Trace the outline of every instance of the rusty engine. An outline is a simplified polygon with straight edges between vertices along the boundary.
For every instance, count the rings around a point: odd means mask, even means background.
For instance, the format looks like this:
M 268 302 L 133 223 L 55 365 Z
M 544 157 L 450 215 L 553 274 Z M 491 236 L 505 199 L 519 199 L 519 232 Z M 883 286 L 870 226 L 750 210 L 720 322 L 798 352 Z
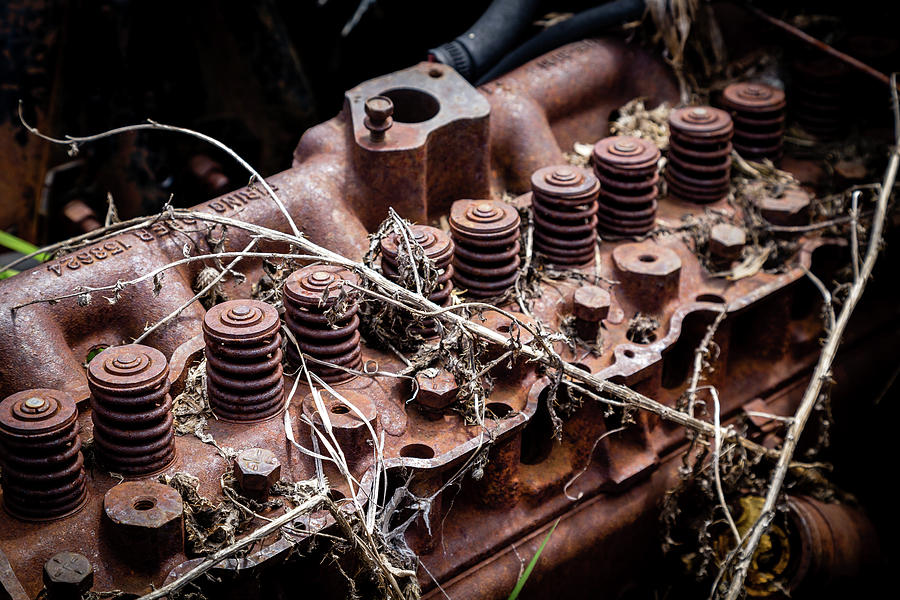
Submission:
M 42 263 L 0 282 L 0 482 L 2 486 L 0 598 L 132 597 L 283 598 L 291 597 L 506 598 L 523 580 L 522 597 L 629 598 L 700 597 L 729 556 L 732 517 L 743 535 L 758 517 L 770 474 L 831 326 L 826 313 L 852 275 L 850 227 L 865 237 L 891 140 L 888 86 L 858 85 L 884 114 L 849 108 L 854 71 L 843 61 L 804 47 L 760 62 L 740 44 L 788 46 L 781 34 L 755 21 L 750 34 L 724 36 L 749 58 L 709 87 L 686 93 L 684 76 L 644 37 L 584 36 L 500 72 L 465 62 L 465 36 L 433 50 L 428 61 L 367 80 L 346 91 L 339 114 L 304 131 L 286 170 L 236 189 L 231 169 L 201 153 L 189 160 L 205 202 L 169 202 L 160 212 L 104 219 L 96 203 L 65 204 L 72 238 L 43 252 Z M 771 528 L 750 564 L 744 591 L 754 597 L 836 597 L 879 590 L 897 551 L 886 547 L 898 521 L 882 483 L 889 479 L 900 317 L 890 286 L 893 260 L 889 244 L 841 348 L 800 448 Z M 735 33 L 751 18 L 741 8 L 716 4 L 722 30 Z M 860 58 L 894 60 L 898 48 L 856 42 Z M 625 6 L 616 25 L 643 14 L 644 2 L 613 2 Z M 494 2 L 530 11 L 541 2 Z M 721 422 L 731 441 L 712 437 Z M 608 381 L 619 393 L 590 386 Z

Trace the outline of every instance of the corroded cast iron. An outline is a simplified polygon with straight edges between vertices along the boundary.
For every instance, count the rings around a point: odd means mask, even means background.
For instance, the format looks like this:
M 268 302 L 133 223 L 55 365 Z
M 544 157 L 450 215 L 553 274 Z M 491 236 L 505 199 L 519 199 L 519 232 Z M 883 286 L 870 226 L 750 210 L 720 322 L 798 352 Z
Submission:
M 670 138 L 669 162 L 666 171 L 669 195 L 680 199 L 697 203 L 707 203 L 719 201 L 727 194 L 730 176 L 733 124 L 730 116 L 724 111 L 706 106 L 676 108 L 669 116 Z
M 487 200 L 458 200 L 452 205 L 449 219 L 452 237 L 456 245 L 454 260 L 454 285 L 465 289 L 470 296 L 480 298 L 496 296 L 503 293 L 514 285 L 518 277 L 520 241 L 520 216 L 513 206 L 501 201 Z
M 767 158 L 775 161 L 781 158 L 785 124 L 784 109 L 786 104 L 784 92 L 767 84 L 754 82 L 743 82 L 729 85 L 723 92 L 722 101 L 723 107 L 731 113 L 734 124 L 733 146 L 742 157 L 756 160 Z
M 136 344 L 108 348 L 92 359 L 88 368 L 88 380 L 91 391 L 93 434 L 98 461 L 109 470 L 128 476 L 142 476 L 164 469 L 175 459 L 173 427 L 172 399 L 169 393 L 168 363 L 164 355 L 156 349 Z
M 434 266 L 438 273 L 435 289 L 427 298 L 440 306 L 446 306 L 449 302 L 453 287 L 454 269 L 452 263 L 454 252 L 454 243 L 448 234 L 437 228 L 421 225 L 414 225 L 409 228 L 413 238 L 423 249 L 427 258 L 434 261 Z M 380 247 L 382 254 L 381 263 L 382 271 L 388 279 L 395 281 L 399 280 L 398 257 L 400 245 L 399 234 L 395 233 L 381 239 Z M 426 319 L 422 326 L 415 328 L 414 333 L 423 338 L 435 337 L 439 332 L 437 322 L 433 319 Z
M 49 520 L 61 517 L 80 509 L 86 500 L 85 476 L 75 401 L 67 393 L 49 389 L 24 390 L 6 398 L 0 405 L 0 462 L 2 469 L 3 500 L 6 509 L 15 517 L 26 520 Z
M 624 236 L 644 234 L 652 228 L 656 219 L 659 173 L 657 167 L 661 152 L 652 141 L 628 136 L 615 136 L 603 139 L 594 146 L 592 160 L 595 174 L 601 185 L 598 217 L 600 232 Z
M 848 68 L 841 62 L 828 58 L 797 61 L 792 64 L 791 107 L 793 116 L 805 131 L 818 137 L 831 139 L 841 134 L 844 129 L 844 119 L 842 115 L 845 105 L 844 99 L 850 74 Z
M 356 302 L 351 303 L 341 315 L 336 315 L 329 323 L 328 311 L 334 307 L 341 293 L 343 282 L 358 284 L 358 277 L 350 271 L 339 266 L 311 265 L 293 272 L 284 283 L 285 320 L 289 329 L 294 335 L 301 351 L 317 359 L 358 371 L 362 363 L 360 343 L 358 307 Z M 306 367 L 328 382 L 338 382 L 353 378 L 352 374 L 344 370 L 307 361 Z M 287 346 L 288 359 L 295 365 L 299 366 L 301 362 L 294 345 L 291 341 Z
M 284 384 L 283 379 L 280 321 L 277 309 L 270 305 L 256 300 L 235 300 L 219 304 L 209 310 L 204 319 L 203 328 L 206 345 L 207 373 L 207 389 L 211 408 L 218 417 L 226 420 L 244 422 L 264 420 L 279 414 L 283 407 Z
M 597 233 L 597 198 L 601 186 L 593 175 L 567 165 L 546 167 L 535 171 L 531 179 L 533 196 L 532 203 L 534 223 L 534 246 L 549 264 L 565 266 L 593 264 Z

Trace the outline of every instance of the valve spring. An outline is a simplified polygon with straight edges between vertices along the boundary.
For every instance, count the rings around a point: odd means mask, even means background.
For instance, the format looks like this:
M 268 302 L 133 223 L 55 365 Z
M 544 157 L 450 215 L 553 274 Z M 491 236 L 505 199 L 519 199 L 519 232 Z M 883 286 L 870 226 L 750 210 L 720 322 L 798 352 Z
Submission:
M 830 139 L 837 137 L 843 132 L 846 87 L 849 77 L 849 70 L 843 63 L 828 57 L 795 61 L 792 65 L 791 107 L 793 116 L 806 132 L 821 138 Z
M 40 521 L 63 517 L 80 509 L 86 500 L 85 472 L 77 419 L 78 413 L 75 402 L 67 393 L 49 389 L 34 389 L 16 393 L 6 398 L 0 405 L 0 461 L 2 468 L 3 501 L 7 510 L 14 516 L 23 520 Z
M 593 264 L 597 234 L 597 199 L 601 186 L 593 175 L 567 165 L 546 167 L 535 171 L 531 178 L 534 227 L 534 248 L 545 257 L 547 263 L 562 266 L 579 266 Z
M 279 313 L 272 305 L 256 300 L 235 300 L 221 303 L 211 308 L 206 314 L 203 325 L 207 365 L 207 389 L 210 405 L 214 413 L 223 420 L 237 422 L 255 422 L 274 417 L 282 411 L 284 403 L 284 387 Z
M 455 244 L 453 281 L 456 286 L 466 289 L 468 295 L 475 298 L 485 298 L 500 295 L 513 286 L 518 278 L 520 242 L 520 218 L 517 210 L 512 206 L 501 201 L 487 200 L 457 200 L 451 207 L 450 222 L 451 234 Z
M 421 225 L 414 225 L 410 227 L 413 238 L 423 249 L 427 258 L 433 261 L 438 274 L 434 290 L 428 295 L 428 299 L 441 306 L 449 304 L 451 294 L 454 288 L 453 282 L 454 268 L 452 264 L 455 248 L 454 243 L 448 234 L 437 228 Z M 400 245 L 400 236 L 395 233 L 382 239 L 380 246 L 382 255 L 381 266 L 385 277 L 399 283 L 398 256 Z M 438 335 L 439 327 L 436 320 L 432 318 L 424 320 L 422 326 L 413 328 L 411 332 L 418 337 L 431 338 Z
M 686 201 L 704 204 L 718 201 L 725 197 L 729 189 L 733 126 L 731 118 L 725 111 L 706 106 L 682 108 L 672 111 L 669 118 L 670 144 L 666 174 L 669 195 Z
M 289 329 L 294 335 L 301 351 L 317 359 L 358 370 L 362 363 L 359 328 L 358 304 L 354 302 L 348 306 L 345 312 L 333 321 L 334 328 L 329 322 L 326 314 L 336 303 L 340 295 L 342 282 L 358 283 L 358 277 L 347 269 L 336 266 L 311 265 L 293 272 L 284 283 L 285 320 Z M 308 361 L 306 367 L 329 383 L 351 379 L 354 375 L 342 370 Z M 293 342 L 287 344 L 288 361 L 298 366 L 302 363 Z
M 127 476 L 143 476 L 165 469 L 175 458 L 173 403 L 170 394 L 169 370 L 166 358 L 160 351 L 143 345 L 132 344 L 108 348 L 92 359 L 88 367 L 88 382 L 91 393 L 91 404 L 94 440 L 98 462 L 111 471 Z
M 723 107 L 730 112 L 734 123 L 733 146 L 742 157 L 754 160 L 766 158 L 777 161 L 781 158 L 783 137 L 785 129 L 785 92 L 766 84 L 745 82 L 732 84 L 725 88 L 722 98 Z
M 658 166 L 660 151 L 652 141 L 628 136 L 616 136 L 603 139 L 594 146 L 592 161 L 595 174 L 601 185 L 598 217 L 600 232 L 623 236 L 641 235 L 651 230 L 656 220 L 659 175 Z

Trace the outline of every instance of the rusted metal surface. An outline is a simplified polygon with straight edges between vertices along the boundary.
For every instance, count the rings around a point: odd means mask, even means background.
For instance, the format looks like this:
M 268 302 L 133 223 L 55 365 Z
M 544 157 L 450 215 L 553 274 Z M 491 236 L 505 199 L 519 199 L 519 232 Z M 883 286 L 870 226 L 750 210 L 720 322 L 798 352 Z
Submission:
M 84 461 L 81 451 L 82 446 L 77 419 L 78 412 L 73 399 L 66 393 L 47 389 L 25 390 L 7 397 L 0 405 L 0 442 L 2 470 L 3 507 L 17 518 L 39 521 L 61 518 L 79 510 L 86 500 Z
M 344 282 L 358 284 L 358 277 L 348 270 L 331 266 L 314 265 L 297 270 L 288 277 L 283 287 L 286 324 L 295 337 L 298 344 L 288 343 L 287 354 L 292 364 L 298 366 L 302 363 L 296 349 L 315 358 L 350 369 L 359 369 L 362 363 L 359 328 L 358 304 L 354 301 L 340 314 L 329 320 L 328 311 L 332 310 L 339 298 Z M 352 378 L 352 374 L 338 368 L 315 364 L 309 364 L 310 370 L 329 382 L 337 382 Z
M 219 418 L 240 422 L 251 422 L 272 418 L 283 411 L 284 387 L 280 328 L 281 323 L 278 311 L 271 305 L 256 300 L 234 300 L 217 305 L 208 311 L 204 320 L 204 335 L 206 342 L 207 374 L 207 389 L 211 408 Z
M 783 91 L 766 84 L 757 82 L 733 83 L 723 90 L 722 101 L 723 107 L 730 111 L 734 124 L 734 134 L 733 143 L 734 147 L 742 157 L 755 160 L 766 158 L 776 161 L 781 158 L 783 137 L 785 129 L 784 109 L 786 105 L 785 95 Z
M 546 167 L 538 170 L 532 175 L 532 202 L 534 225 L 534 248 L 550 264 L 561 266 L 580 266 L 593 263 L 597 234 L 597 199 L 601 186 L 593 175 L 571 166 L 563 165 Z
M 513 286 L 519 275 L 518 269 L 520 264 L 520 216 L 514 207 L 501 201 L 489 200 L 459 200 L 453 204 L 450 214 L 450 230 L 455 244 L 454 259 L 454 284 L 472 298 L 480 298 L 500 295 Z
M 669 116 L 670 139 L 669 162 L 666 169 L 666 178 L 669 194 L 690 202 L 707 203 L 721 200 L 728 191 L 730 177 L 733 124 L 730 116 L 724 111 L 706 106 L 695 106 L 673 110 Z
M 138 477 L 151 474 L 166 468 L 175 458 L 175 446 L 173 428 L 174 420 L 170 390 L 168 362 L 160 351 L 143 345 L 133 344 L 108 348 L 95 357 L 88 366 L 88 378 L 91 391 L 91 414 L 98 461 L 103 467 L 126 476 Z
M 807 496 L 795 496 L 788 499 L 789 524 L 797 535 L 792 550 L 798 555 L 792 566 L 787 590 L 824 593 L 834 582 L 859 576 L 865 568 L 875 562 L 879 553 L 879 540 L 874 525 L 860 509 L 843 503 L 828 503 Z
M 656 542 L 655 504 L 675 479 L 685 432 L 640 413 L 633 424 L 564 388 L 550 399 L 551 382 L 515 353 L 491 368 L 493 390 L 486 402 L 484 427 L 470 427 L 450 406 L 461 384 L 444 368 L 415 376 L 420 393 L 413 403 L 409 381 L 375 375 L 336 382 L 345 402 L 324 391 L 319 404 L 301 379 L 289 411 L 296 441 L 311 449 L 309 422 L 322 424 L 325 412 L 363 494 L 372 481 L 372 437 L 384 440 L 384 464 L 390 473 L 412 473 L 411 491 L 429 497 L 488 440 L 492 443 L 479 480 L 466 477 L 458 497 L 434 496 L 430 524 L 420 519 L 407 534 L 426 568 L 456 598 L 506 598 L 519 573 L 521 540 L 535 548 L 556 516 L 565 517 L 544 554 L 549 570 L 538 569 L 529 583 L 537 593 L 555 589 L 551 571 L 575 582 L 605 582 L 611 594 L 641 567 L 641 550 Z M 271 180 L 309 238 L 358 259 L 367 246 L 365 231 L 375 229 L 391 205 L 405 218 L 434 225 L 447 215 L 456 250 L 445 233 L 415 225 L 413 233 L 442 272 L 435 295 L 449 294 L 451 277 L 473 297 L 497 295 L 516 282 L 520 217 L 513 205 L 496 200 L 505 191 L 526 192 L 537 169 L 564 163 L 561 148 L 604 137 L 610 111 L 636 96 L 676 101 L 676 87 L 660 62 L 617 41 L 592 41 L 568 46 L 476 91 L 443 65 L 421 65 L 362 84 L 347 94 L 344 113 L 304 134 L 292 169 Z M 710 274 L 689 244 L 675 234 L 653 239 L 600 243 L 599 262 L 581 271 L 605 277 L 595 288 L 573 278 L 545 284 L 533 302 L 534 319 L 516 313 L 517 318 L 555 330 L 573 314 L 580 338 L 599 343 L 593 352 L 556 343 L 563 359 L 673 406 L 688 384 L 691 357 L 708 324 L 723 308 L 729 312 L 714 339 L 721 352 L 709 382 L 719 386 L 724 417 L 800 375 L 813 361 L 822 327 L 816 310 L 798 310 L 800 267 L 731 281 Z M 208 430 L 216 442 L 254 458 L 235 470 L 241 486 L 251 477 L 256 491 L 271 486 L 273 469 L 261 478 L 251 465 L 280 465 L 280 476 L 294 481 L 317 476 L 313 462 L 285 439 L 283 396 L 296 382 L 282 371 L 277 309 L 251 300 L 232 300 L 205 312 L 197 303 L 146 341 L 171 359 L 170 381 L 180 390 L 186 369 L 202 355 L 204 334 L 213 411 Z M 120 484 L 102 468 L 87 474 L 87 508 L 67 519 L 40 525 L 10 519 L 0 531 L 0 543 L 31 594 L 39 589 L 41 565 L 64 544 L 99 566 L 96 588 L 141 592 L 190 567 L 181 536 L 181 509 L 170 488 L 145 480 Z M 20 368 L 1 367 L 0 390 L 12 394 L 26 383 L 48 382 L 82 400 L 87 397 L 81 361 L 100 342 L 115 346 L 188 299 L 199 265 L 174 271 L 158 298 L 150 285 L 126 289 L 110 314 L 69 301 L 20 309 L 14 321 L 0 310 L 0 331 L 18 342 L 0 336 L 0 346 Z M 74 285 L 122 278 L 181 257 L 187 240 L 203 252 L 208 231 L 199 221 L 163 221 L 86 249 L 16 278 L 31 283 L 14 288 L 0 281 L 2 306 L 71 290 Z M 220 479 L 229 466 L 211 445 L 185 435 L 166 474 L 182 471 L 195 475 L 204 496 L 221 499 Z M 205 203 L 199 209 L 285 230 L 287 224 L 256 190 L 244 190 Z M 301 274 L 334 273 L 319 266 L 300 269 L 285 286 L 286 324 L 298 333 L 294 302 L 315 302 L 318 326 L 329 299 L 320 306 L 328 284 L 303 287 Z M 239 578 L 255 576 L 289 554 L 291 543 L 280 537 L 219 568 Z M 654 221 L 671 229 L 708 207 L 668 200 L 658 203 L 649 190 Z M 374 140 L 365 101 L 381 94 L 393 103 L 392 125 Z M 523 345 L 534 338 L 497 312 L 471 318 Z M 399 358 L 363 344 L 349 365 L 372 361 L 384 372 L 404 368 Z M 711 235 L 710 253 L 725 259 L 738 257 L 740 245 L 728 231 Z M 629 322 L 640 313 L 659 322 L 652 340 L 629 340 Z M 655 186 L 658 149 L 641 149 L 643 187 Z M 554 441 L 547 401 L 573 408 Z M 799 263 L 811 269 L 820 239 L 800 239 Z M 336 466 L 322 466 L 337 498 L 350 492 Z M 295 524 L 313 533 L 332 523 L 326 513 L 313 513 Z M 232 298 L 247 298 L 260 266 L 247 260 L 248 285 L 228 288 Z M 736 223 L 741 216 L 718 195 L 705 193 L 711 207 Z M 248 233 L 228 229 L 227 249 L 246 246 Z M 383 269 L 390 275 L 397 241 L 383 244 Z M 585 570 L 585 550 L 614 558 Z M 427 594 L 441 595 L 423 568 L 420 581 Z M 86 435 L 96 434 L 88 411 L 79 417 Z M 486 359 L 498 359 L 505 351 L 492 347 Z M 101 353 L 88 366 L 102 369 Z M 78 533 L 99 530 L 96 540 Z M 53 352 L 48 365 L 37 358 Z M 123 533 L 135 543 L 123 547 Z M 240 594 L 261 594 L 251 586 Z
M 437 228 L 424 225 L 413 225 L 410 229 L 414 241 L 422 247 L 426 257 L 434 262 L 434 267 L 438 272 L 434 290 L 428 296 L 429 300 L 441 306 L 447 306 L 454 288 L 453 281 L 454 272 L 453 261 L 455 246 L 450 236 L 445 232 Z M 382 271 L 386 277 L 396 282 L 400 282 L 400 273 L 398 264 L 400 243 L 399 234 L 395 233 L 383 238 L 380 243 Z M 434 319 L 425 319 L 422 325 L 414 328 L 413 332 L 420 337 L 425 338 L 435 337 L 439 331 L 437 323 Z
M 654 226 L 658 202 L 657 184 L 659 180 L 658 163 L 661 153 L 652 141 L 628 136 L 606 137 L 595 145 L 592 154 L 592 160 L 594 171 L 601 184 L 599 222 L 601 231 L 623 236 L 644 234 Z

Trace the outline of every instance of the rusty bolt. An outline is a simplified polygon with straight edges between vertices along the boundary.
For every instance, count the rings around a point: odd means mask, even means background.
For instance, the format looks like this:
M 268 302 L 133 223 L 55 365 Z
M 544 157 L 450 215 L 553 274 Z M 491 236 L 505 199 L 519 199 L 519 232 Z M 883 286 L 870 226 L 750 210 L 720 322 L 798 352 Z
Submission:
M 43 581 L 49 600 L 57 600 L 78 599 L 93 586 L 93 570 L 90 561 L 83 555 L 71 552 L 60 552 L 52 557 L 43 565 Z
M 607 291 L 597 286 L 587 285 L 579 288 L 575 291 L 573 299 L 576 332 L 581 339 L 591 342 L 596 341 L 601 321 L 607 318 L 610 308 L 611 298 Z
M 709 242 L 709 251 L 714 261 L 729 264 L 740 257 L 741 253 L 746 242 L 746 235 L 743 229 L 734 225 L 726 223 L 720 223 L 711 228 Z
M 391 99 L 384 96 L 375 96 L 366 100 L 364 108 L 366 115 L 364 122 L 365 127 L 369 130 L 371 142 L 380 142 L 384 140 L 386 131 L 392 126 L 393 122 L 392 115 L 394 111 L 393 103 Z
M 112 541 L 119 549 L 122 556 L 127 560 L 143 564 L 158 565 L 164 559 L 183 550 L 184 543 L 183 530 L 183 517 L 184 509 L 181 496 L 173 487 L 153 481 L 126 481 L 110 489 L 104 497 L 104 511 L 105 521 L 110 530 Z
M 234 460 L 234 476 L 242 492 L 247 496 L 257 498 L 266 496 L 269 490 L 280 478 L 281 464 L 273 452 L 263 448 L 250 448 L 240 452 Z
M 441 410 L 447 407 L 455 400 L 459 387 L 453 375 L 445 369 L 440 368 L 432 378 L 429 371 L 419 372 L 416 376 L 419 392 L 417 398 L 421 405 L 434 410 Z

